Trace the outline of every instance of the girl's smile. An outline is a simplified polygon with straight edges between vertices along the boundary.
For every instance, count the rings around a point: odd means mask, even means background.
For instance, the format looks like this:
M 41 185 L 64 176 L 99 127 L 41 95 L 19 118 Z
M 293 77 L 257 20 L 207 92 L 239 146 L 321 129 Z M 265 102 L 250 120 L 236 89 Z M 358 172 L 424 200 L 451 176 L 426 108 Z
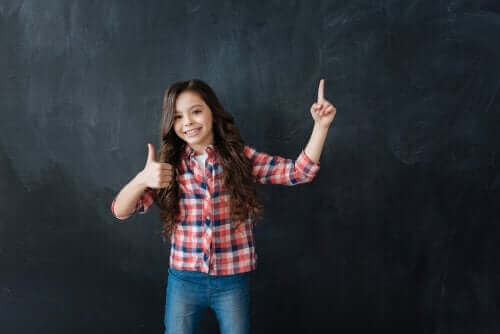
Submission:
M 185 141 L 189 145 L 199 154 L 203 153 L 207 145 L 213 144 L 212 117 L 212 113 L 209 107 L 197 93 L 188 90 L 181 93 L 177 98 L 173 124 L 174 130 L 178 137 Z
M 192 137 L 198 135 L 200 132 L 201 127 L 199 128 L 197 128 L 183 132 L 189 137 Z

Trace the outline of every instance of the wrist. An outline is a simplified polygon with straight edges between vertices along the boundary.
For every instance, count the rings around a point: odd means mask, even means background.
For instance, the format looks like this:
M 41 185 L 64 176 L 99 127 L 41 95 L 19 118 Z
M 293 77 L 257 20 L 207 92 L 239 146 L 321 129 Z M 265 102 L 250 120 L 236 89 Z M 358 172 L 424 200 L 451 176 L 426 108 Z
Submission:
M 141 171 L 134 177 L 133 181 L 136 185 L 140 187 L 145 188 L 147 187 L 147 183 L 146 185 L 144 174 L 143 171 Z
M 322 125 L 318 122 L 316 122 L 314 123 L 314 127 L 316 130 L 327 131 L 328 131 L 331 124 L 331 123 L 327 125 Z

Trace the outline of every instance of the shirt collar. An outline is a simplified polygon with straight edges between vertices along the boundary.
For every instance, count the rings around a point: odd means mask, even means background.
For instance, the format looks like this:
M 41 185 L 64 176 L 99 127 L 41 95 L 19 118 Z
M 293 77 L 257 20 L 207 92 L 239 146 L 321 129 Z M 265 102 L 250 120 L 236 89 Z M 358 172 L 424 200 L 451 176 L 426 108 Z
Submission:
M 188 160 L 190 160 L 196 153 L 194 149 L 189 146 L 191 145 L 185 144 L 185 153 Z M 214 145 L 212 144 L 206 145 L 205 152 L 207 152 L 209 156 L 214 150 Z

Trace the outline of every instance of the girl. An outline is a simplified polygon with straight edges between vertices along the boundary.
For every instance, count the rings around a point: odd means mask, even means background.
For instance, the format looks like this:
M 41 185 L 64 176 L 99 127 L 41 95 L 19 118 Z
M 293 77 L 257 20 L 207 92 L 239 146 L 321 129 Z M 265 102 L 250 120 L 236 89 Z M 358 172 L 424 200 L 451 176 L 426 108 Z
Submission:
M 171 244 L 164 320 L 166 333 L 195 333 L 204 309 L 210 307 L 215 312 L 221 333 L 250 333 L 249 276 L 256 267 L 257 258 L 253 233 L 254 222 L 262 215 L 263 207 L 257 199 L 254 182 L 289 185 L 311 182 L 319 169 L 319 160 L 328 131 L 336 113 L 336 108 L 324 98 L 324 80 L 320 80 L 317 101 L 309 108 L 315 124 L 308 144 L 294 160 L 259 152 L 244 143 L 236 127 L 233 117 L 225 111 L 211 88 L 201 80 L 195 79 L 173 83 L 164 94 L 160 150 L 157 160 L 153 145 L 148 144 L 148 157 L 144 168 L 120 191 L 111 204 L 111 210 L 116 219 L 125 220 L 136 212 L 145 213 L 154 202 L 158 205 L 163 223 L 162 236 L 165 242 L 169 237 Z

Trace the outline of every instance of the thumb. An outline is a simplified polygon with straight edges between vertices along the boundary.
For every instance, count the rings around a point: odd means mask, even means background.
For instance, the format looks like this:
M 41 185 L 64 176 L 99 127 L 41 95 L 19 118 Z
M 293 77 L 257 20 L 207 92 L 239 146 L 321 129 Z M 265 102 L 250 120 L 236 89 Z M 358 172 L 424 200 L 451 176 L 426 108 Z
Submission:
M 153 145 L 148 143 L 148 152 L 147 163 L 152 162 L 156 162 L 156 158 L 154 146 Z

